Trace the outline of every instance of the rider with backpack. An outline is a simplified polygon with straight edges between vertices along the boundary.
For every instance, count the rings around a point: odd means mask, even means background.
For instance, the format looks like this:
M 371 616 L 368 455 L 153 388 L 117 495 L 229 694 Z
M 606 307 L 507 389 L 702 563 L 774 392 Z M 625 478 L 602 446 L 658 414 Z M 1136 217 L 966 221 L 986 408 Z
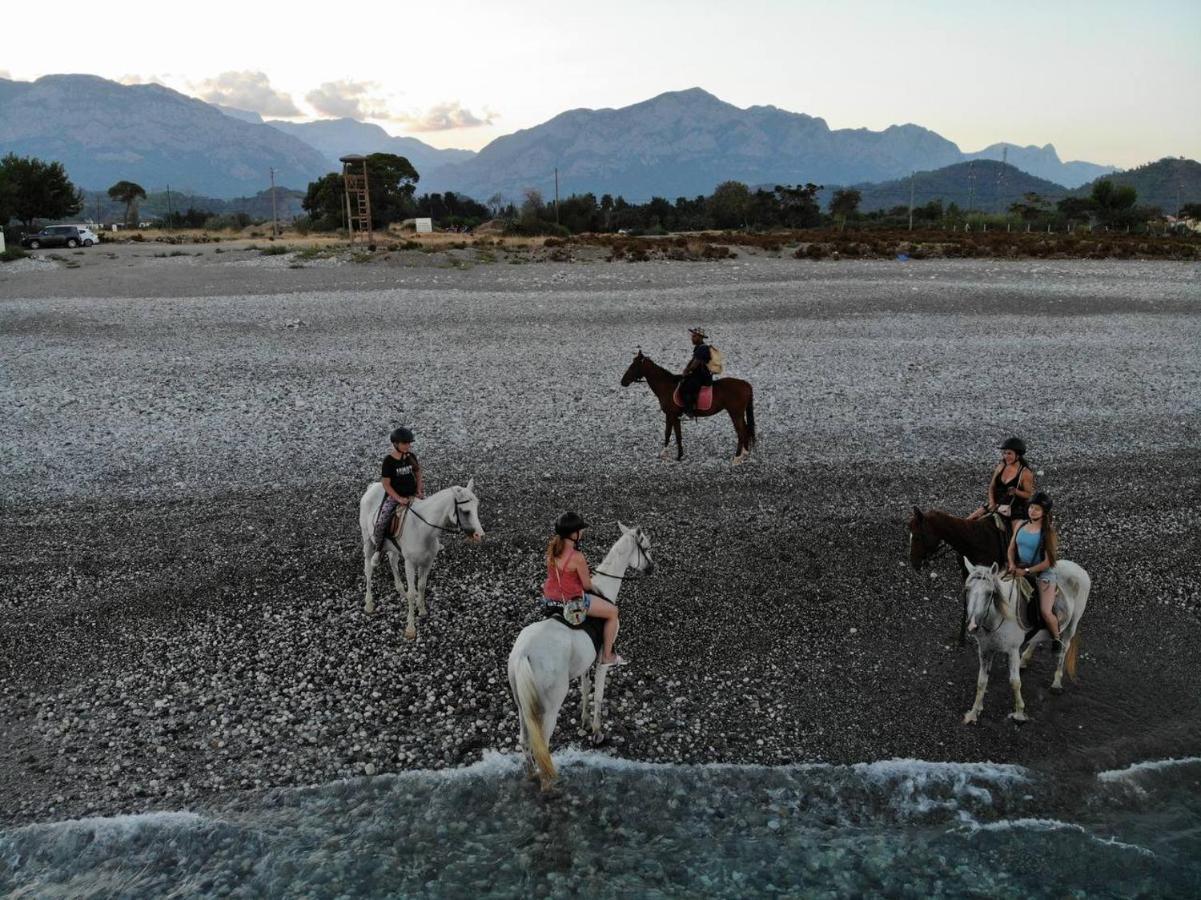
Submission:
M 603 648 L 600 664 L 610 666 L 624 665 L 626 661 L 614 652 L 614 644 L 619 628 L 618 607 L 598 594 L 592 583 L 587 560 L 578 549 L 583 531 L 589 525 L 575 512 L 566 512 L 555 521 L 555 534 L 548 544 L 546 556 L 547 577 L 543 585 L 544 604 L 563 616 L 564 620 L 574 625 L 581 624 L 584 616 L 604 619 Z
M 695 415 L 697 400 L 702 387 L 712 385 L 713 381 L 714 363 L 716 351 L 709 345 L 705 343 L 707 336 L 701 328 L 690 328 L 689 332 L 693 346 L 692 357 L 684 370 L 680 390 L 680 397 L 686 414 Z

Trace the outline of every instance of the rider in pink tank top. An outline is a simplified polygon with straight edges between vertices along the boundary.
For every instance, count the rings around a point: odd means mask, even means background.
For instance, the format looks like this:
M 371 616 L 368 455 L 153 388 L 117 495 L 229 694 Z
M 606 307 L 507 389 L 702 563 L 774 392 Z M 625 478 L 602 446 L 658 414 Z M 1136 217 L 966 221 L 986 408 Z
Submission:
M 574 567 L 569 568 L 569 564 L 578 551 L 570 548 L 562 559 L 557 561 L 548 561 L 547 567 L 548 573 L 543 586 L 543 595 L 546 599 L 561 603 L 580 598 L 584 595 L 584 588 L 581 579 Z

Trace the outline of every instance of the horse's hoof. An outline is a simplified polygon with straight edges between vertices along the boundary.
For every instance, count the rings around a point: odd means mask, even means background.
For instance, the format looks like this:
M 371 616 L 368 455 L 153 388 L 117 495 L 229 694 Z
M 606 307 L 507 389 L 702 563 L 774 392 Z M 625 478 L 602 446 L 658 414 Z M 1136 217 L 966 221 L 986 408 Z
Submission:
M 363 609 L 364 613 L 368 615 L 373 615 L 375 612 L 375 608 L 374 604 L 366 604 Z
M 593 746 L 599 746 L 605 743 L 606 738 L 604 734 L 599 732 L 592 734 L 591 738 L 591 742 Z
M 1023 712 L 1014 712 L 1009 715 L 1010 719 L 1019 724 L 1024 724 L 1030 721 L 1029 717 Z
M 658 458 L 665 461 L 670 458 L 670 452 L 667 450 L 665 450 L 660 453 Z
M 975 725 L 978 721 L 978 714 L 969 711 L 963 718 L 963 724 L 968 725 Z
M 416 627 L 407 627 L 405 631 L 404 635 L 407 640 L 415 640 L 417 635 Z
M 1050 688 L 1050 692 L 1056 695 L 1060 695 L 1064 693 L 1064 689 L 1062 685 L 1058 685 L 1052 684 Z

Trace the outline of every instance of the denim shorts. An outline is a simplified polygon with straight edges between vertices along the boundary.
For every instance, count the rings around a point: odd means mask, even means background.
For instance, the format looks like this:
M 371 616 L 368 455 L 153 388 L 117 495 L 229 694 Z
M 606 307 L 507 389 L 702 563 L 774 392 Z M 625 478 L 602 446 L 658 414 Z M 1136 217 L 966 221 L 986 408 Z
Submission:
M 1058 585 L 1059 583 L 1058 575 L 1053 566 L 1038 574 L 1037 579 L 1040 582 L 1046 582 L 1051 584 Z

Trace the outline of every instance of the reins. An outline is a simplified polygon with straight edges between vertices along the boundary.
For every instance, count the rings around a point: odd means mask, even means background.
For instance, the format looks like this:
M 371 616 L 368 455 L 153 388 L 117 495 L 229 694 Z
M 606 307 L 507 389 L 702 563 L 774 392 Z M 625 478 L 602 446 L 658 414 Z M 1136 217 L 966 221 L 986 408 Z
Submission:
M 444 532 L 453 533 L 471 533 L 471 529 L 463 526 L 461 520 L 460 506 L 468 505 L 469 501 L 461 501 L 457 497 L 453 497 L 454 505 L 454 519 L 456 527 L 449 527 L 436 524 L 431 522 L 424 517 L 410 504 L 407 510 L 414 515 L 422 522 L 430 527 Z

